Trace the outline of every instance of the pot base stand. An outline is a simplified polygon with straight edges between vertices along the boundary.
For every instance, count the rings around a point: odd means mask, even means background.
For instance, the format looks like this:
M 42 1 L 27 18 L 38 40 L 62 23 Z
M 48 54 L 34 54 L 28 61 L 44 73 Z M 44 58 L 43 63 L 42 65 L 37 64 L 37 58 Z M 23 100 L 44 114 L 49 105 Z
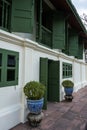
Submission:
M 38 114 L 35 114 L 29 113 L 27 119 L 28 117 L 29 124 L 34 127 L 38 126 L 43 118 L 44 116 L 43 112 L 42 112 Z
M 73 97 L 72 95 L 66 95 L 64 96 L 66 101 L 72 101 Z

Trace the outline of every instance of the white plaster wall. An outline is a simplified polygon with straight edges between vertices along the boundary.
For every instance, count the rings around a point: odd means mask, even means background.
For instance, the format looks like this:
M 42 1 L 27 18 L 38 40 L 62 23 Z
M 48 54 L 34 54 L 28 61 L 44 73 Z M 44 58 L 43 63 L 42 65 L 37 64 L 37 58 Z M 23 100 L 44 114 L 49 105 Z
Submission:
M 85 78 L 86 80 L 85 75 L 85 70 L 86 72 L 85 67 L 85 66 L 86 65 L 82 64 L 82 82 L 85 82 Z
M 83 87 L 87 85 L 87 81 L 86 74 L 87 74 L 86 69 L 86 65 L 82 64 L 82 74 L 81 72 L 82 76 L 81 74 L 82 79 L 82 83 L 81 87 Z
M 22 83 L 23 79 L 23 74 L 22 72 L 23 68 L 22 64 L 23 66 L 23 60 L 22 62 L 23 56 L 23 47 L 12 44 L 4 41 L 0 41 L 0 48 L 6 49 L 8 50 L 12 50 L 18 52 L 19 52 L 19 76 L 17 76 L 21 78 L 19 78 L 19 82 L 18 85 L 12 86 L 0 87 L 0 130 L 7 130 L 16 125 L 20 122 L 21 122 L 21 104 L 22 96 L 21 89 L 23 82 Z
M 46 58 L 54 60 L 58 60 L 58 58 L 54 56 L 41 52 L 39 52 L 36 50 L 28 48 L 25 48 L 25 56 L 26 54 L 25 59 L 25 73 L 26 73 L 25 77 L 26 81 L 24 82 L 27 82 L 31 80 L 35 80 L 39 81 L 39 71 L 40 57 Z
M 84 87 L 87 83 L 86 76 L 85 75 L 86 71 L 85 68 L 85 64 L 79 63 L 81 62 L 74 61 L 73 68 L 73 76 L 75 85 L 74 90 L 74 91 L 78 91 L 80 88 Z
M 80 64 L 76 62 L 74 62 L 73 66 L 73 70 L 74 82 L 78 84 L 81 79 L 81 75 L 79 74 L 81 70 Z
M 72 60 L 69 60 L 65 57 L 59 57 L 60 63 L 60 100 L 61 102 L 64 98 L 65 92 L 64 91 L 64 87 L 62 85 L 62 81 L 66 79 L 64 78 L 63 80 L 62 74 L 63 70 L 62 66 L 63 62 L 69 63 L 73 65 L 73 61 L 72 63 L 73 59 L 72 57 Z M 69 79 L 73 81 L 73 78 L 67 78 Z
M 73 76 L 74 77 L 70 78 L 75 84 L 74 92 L 75 91 L 76 91 L 82 87 L 82 85 L 87 84 L 87 66 L 83 61 L 79 61 L 74 58 L 75 57 L 70 57 L 65 55 L 60 52 L 53 50 L 49 49 L 38 44 L 37 43 L 30 40 L 21 38 L 9 33 L 7 33 L 3 31 L 1 32 L 0 30 L 0 48 L 11 50 L 19 52 L 19 82 L 17 86 L 12 86 L 4 87 L 0 88 L 0 130 L 8 130 L 12 127 L 21 122 L 27 121 L 26 120 L 26 118 L 28 111 L 26 103 L 26 99 L 23 92 L 23 88 L 25 84 L 31 80 L 35 80 L 39 81 L 39 69 L 40 57 L 42 57 L 54 60 L 59 60 L 60 62 L 60 99 L 61 101 L 64 97 L 64 90 L 61 84 L 64 79 L 62 77 L 62 62 L 64 62 L 71 63 L 73 67 Z M 6 125 L 3 124 L 5 123 Z M 9 122 L 8 120 L 9 118 Z
M 87 65 L 85 65 L 85 79 L 87 82 Z

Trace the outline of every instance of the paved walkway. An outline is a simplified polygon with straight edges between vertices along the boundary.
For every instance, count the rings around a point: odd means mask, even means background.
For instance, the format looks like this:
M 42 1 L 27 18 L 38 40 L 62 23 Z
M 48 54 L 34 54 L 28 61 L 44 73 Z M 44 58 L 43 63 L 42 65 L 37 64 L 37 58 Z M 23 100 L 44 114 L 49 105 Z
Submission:
M 42 121 L 38 127 L 30 127 L 28 122 L 27 122 L 24 124 L 22 124 L 22 123 L 11 129 L 12 130 L 87 130 L 87 86 L 84 88 L 83 88 L 76 93 L 73 94 L 74 98 L 72 102 L 67 102 L 63 101 L 59 103 L 48 103 L 48 109 L 42 112 L 44 112 L 44 117 Z

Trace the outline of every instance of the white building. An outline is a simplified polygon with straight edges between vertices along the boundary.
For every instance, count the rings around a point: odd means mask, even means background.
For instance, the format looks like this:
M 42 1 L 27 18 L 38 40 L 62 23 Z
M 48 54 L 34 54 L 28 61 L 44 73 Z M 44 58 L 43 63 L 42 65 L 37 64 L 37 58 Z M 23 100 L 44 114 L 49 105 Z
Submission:
M 0 82 L 0 104 L 1 102 L 0 109 L 0 130 L 8 130 L 21 122 L 25 122 L 28 111 L 25 97 L 23 92 L 23 88 L 26 83 L 32 80 L 43 82 L 47 88 L 47 101 L 59 101 L 63 100 L 64 96 L 64 90 L 61 83 L 64 79 L 70 79 L 75 83 L 74 91 L 79 91 L 77 90 L 83 87 L 87 84 L 87 65 L 85 62 L 85 52 L 87 40 L 87 34 L 85 29 L 75 9 L 70 0 L 66 2 L 65 0 L 61 0 L 60 2 L 56 0 L 43 0 L 39 1 L 35 0 L 26 0 L 26 2 L 22 0 L 16 1 L 18 0 L 1 0 L 0 11 L 1 9 L 0 18 L 1 16 L 0 25 Z M 41 12 L 43 6 L 43 14 Z

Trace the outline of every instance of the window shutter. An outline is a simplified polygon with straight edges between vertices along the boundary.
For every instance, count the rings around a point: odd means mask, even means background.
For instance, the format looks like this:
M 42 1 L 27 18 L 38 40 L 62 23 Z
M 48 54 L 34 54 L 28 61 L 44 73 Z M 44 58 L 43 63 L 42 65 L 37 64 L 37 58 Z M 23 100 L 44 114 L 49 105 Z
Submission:
M 69 38 L 69 55 L 73 56 L 78 57 L 78 37 L 77 33 L 70 33 Z
M 34 0 L 12 0 L 12 17 L 11 28 L 13 32 L 24 32 L 28 33 L 26 32 L 31 33 L 33 29 L 33 27 L 32 29 L 33 23 L 34 14 L 33 16 L 34 10 L 33 6 L 34 8 L 34 2 L 33 4 Z
M 79 45 L 78 54 L 78 59 L 83 59 L 83 41 L 81 37 L 79 40 L 79 43 L 78 47 Z
M 59 12 L 61 13 L 55 13 L 53 16 L 53 48 L 58 49 L 64 49 L 65 45 L 65 21 L 63 13 Z
M 44 104 L 43 108 L 46 109 L 47 109 L 47 94 L 48 80 L 48 59 L 46 58 L 40 58 L 40 82 L 46 86 L 46 92 L 44 98 Z

